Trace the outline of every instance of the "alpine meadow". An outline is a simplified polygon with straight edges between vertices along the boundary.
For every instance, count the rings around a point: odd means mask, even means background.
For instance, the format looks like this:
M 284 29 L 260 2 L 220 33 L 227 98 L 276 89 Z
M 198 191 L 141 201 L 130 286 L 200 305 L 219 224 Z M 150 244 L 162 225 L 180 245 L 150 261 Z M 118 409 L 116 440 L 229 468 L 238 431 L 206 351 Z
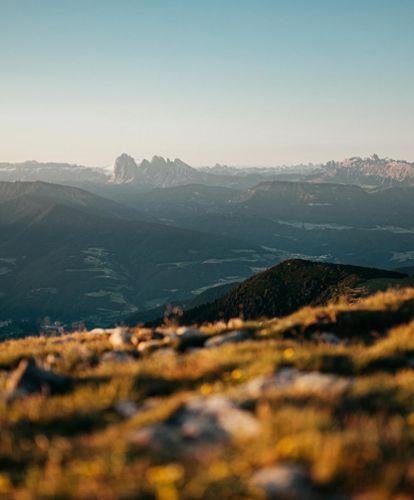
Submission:
M 15 500 L 267 500 L 414 500 L 414 86 L 414 3 L 410 0 L 327 1 L 285 0 L 0 0 L 0 498 Z

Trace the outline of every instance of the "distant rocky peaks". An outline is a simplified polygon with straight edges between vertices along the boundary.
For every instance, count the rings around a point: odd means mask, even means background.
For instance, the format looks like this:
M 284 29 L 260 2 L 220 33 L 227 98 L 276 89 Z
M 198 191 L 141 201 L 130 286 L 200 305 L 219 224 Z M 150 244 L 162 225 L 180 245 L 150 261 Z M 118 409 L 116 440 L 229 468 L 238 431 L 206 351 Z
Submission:
M 282 167 L 278 169 L 264 168 L 241 169 L 220 165 L 196 169 L 177 158 L 173 160 L 155 155 L 151 160 L 145 159 L 138 163 L 130 156 L 124 153 L 117 158 L 115 162 L 112 182 L 119 184 L 131 183 L 149 187 L 169 187 L 197 183 L 212 185 L 219 185 L 223 182 L 233 178 L 242 178 L 248 175 L 253 175 L 257 184 L 262 180 L 266 180 L 281 174 L 289 174 L 286 180 L 322 182 L 367 186 L 414 185 L 414 163 L 386 158 L 380 158 L 377 153 L 365 158 L 355 156 L 341 161 L 331 161 L 315 170 L 306 170 L 295 168 L 291 170 Z
M 124 153 L 123 152 L 115 161 L 113 179 L 117 183 L 126 183 L 133 182 L 136 178 L 138 170 L 138 167 L 134 159 L 130 156 Z
M 159 156 L 153 156 L 151 160 L 144 159 L 139 164 L 130 156 L 124 153 L 117 158 L 115 162 L 112 181 L 119 184 L 130 183 L 140 183 L 144 185 L 152 185 L 162 187 L 184 184 L 199 181 L 202 174 L 181 160 L 177 158 L 173 160 Z
M 384 184 L 412 184 L 414 181 L 414 163 L 401 160 L 395 160 L 388 158 L 381 158 L 376 154 L 366 158 L 356 157 L 351 157 L 340 162 L 330 161 L 323 168 L 323 175 L 321 180 L 325 180 L 343 182 L 351 182 L 362 185 L 367 184 L 379 185 Z
M 181 160 L 177 158 L 173 159 L 175 160 L 170 160 L 169 158 L 165 159 L 164 157 L 154 155 L 151 161 L 145 160 L 140 164 L 142 165 L 145 163 L 153 166 L 172 167 L 181 167 L 189 169 L 194 170 L 193 168 Z

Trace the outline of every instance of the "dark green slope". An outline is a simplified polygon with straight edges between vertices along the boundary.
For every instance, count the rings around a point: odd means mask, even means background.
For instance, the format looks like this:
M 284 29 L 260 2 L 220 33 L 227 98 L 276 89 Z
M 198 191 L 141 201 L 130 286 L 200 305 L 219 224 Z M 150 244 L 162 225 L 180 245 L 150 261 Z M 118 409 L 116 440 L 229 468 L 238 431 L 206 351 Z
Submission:
M 370 280 L 402 280 L 406 276 L 401 273 L 376 269 L 345 265 L 314 262 L 296 259 L 286 261 L 248 279 L 216 301 L 186 311 L 182 319 L 182 323 L 213 321 L 221 318 L 228 319 L 234 317 L 242 316 L 246 319 L 287 315 L 306 305 L 322 305 L 344 296 L 351 297 L 364 291 L 359 289 Z

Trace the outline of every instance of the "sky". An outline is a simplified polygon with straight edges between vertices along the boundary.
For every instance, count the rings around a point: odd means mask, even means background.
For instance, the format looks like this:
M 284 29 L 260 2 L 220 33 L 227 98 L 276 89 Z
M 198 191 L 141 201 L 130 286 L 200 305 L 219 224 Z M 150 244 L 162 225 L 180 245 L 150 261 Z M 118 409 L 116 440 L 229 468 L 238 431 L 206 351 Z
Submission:
M 0 161 L 59 161 L 107 167 L 123 151 L 139 159 L 156 155 L 181 159 L 194 166 L 221 164 L 245 166 L 267 166 L 325 161 L 373 154 L 414 161 L 414 0 L 4 0 L 0 0 Z

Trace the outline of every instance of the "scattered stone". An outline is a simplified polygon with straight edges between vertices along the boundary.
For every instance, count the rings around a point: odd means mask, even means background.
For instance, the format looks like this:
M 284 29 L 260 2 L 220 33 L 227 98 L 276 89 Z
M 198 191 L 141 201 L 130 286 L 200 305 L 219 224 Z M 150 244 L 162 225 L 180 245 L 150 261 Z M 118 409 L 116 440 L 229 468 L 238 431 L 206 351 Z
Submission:
M 206 341 L 205 346 L 209 348 L 216 347 L 226 344 L 231 343 L 236 343 L 244 341 L 249 339 L 251 337 L 244 331 L 237 330 L 224 334 L 211 337 Z
M 203 347 L 209 336 L 197 329 L 184 327 L 181 327 L 176 330 L 176 348 L 179 352 L 183 352 L 189 349 L 194 348 Z
M 252 438 L 258 435 L 260 431 L 260 425 L 256 418 L 246 411 L 240 409 L 230 400 L 222 396 L 212 396 L 208 398 L 194 398 L 183 405 L 164 422 L 143 428 L 131 436 L 131 442 L 137 445 L 151 448 L 158 452 L 191 455 L 208 452 L 239 438 Z
M 114 349 L 123 349 L 132 345 L 131 338 L 131 336 L 125 329 L 121 328 L 115 328 L 112 333 L 109 339 Z
M 268 499 L 287 500 L 310 500 L 316 498 L 308 477 L 303 468 L 296 465 L 274 465 L 265 467 L 254 473 L 251 479 L 252 486 L 262 491 Z
M 6 383 L 6 391 L 8 395 L 14 397 L 27 395 L 40 392 L 51 394 L 65 393 L 71 386 L 72 380 L 68 377 L 60 375 L 48 370 L 43 369 L 37 366 L 34 360 L 31 358 L 20 361 L 19 365 L 10 375 Z
M 255 378 L 244 386 L 240 391 L 245 395 L 249 397 L 257 398 L 275 390 L 284 389 L 293 389 L 302 392 L 314 392 L 328 394 L 339 394 L 347 390 L 351 385 L 351 380 L 347 378 L 334 375 L 315 372 L 311 372 L 305 373 L 293 368 L 283 368 L 274 375 L 266 377 L 264 376 Z

